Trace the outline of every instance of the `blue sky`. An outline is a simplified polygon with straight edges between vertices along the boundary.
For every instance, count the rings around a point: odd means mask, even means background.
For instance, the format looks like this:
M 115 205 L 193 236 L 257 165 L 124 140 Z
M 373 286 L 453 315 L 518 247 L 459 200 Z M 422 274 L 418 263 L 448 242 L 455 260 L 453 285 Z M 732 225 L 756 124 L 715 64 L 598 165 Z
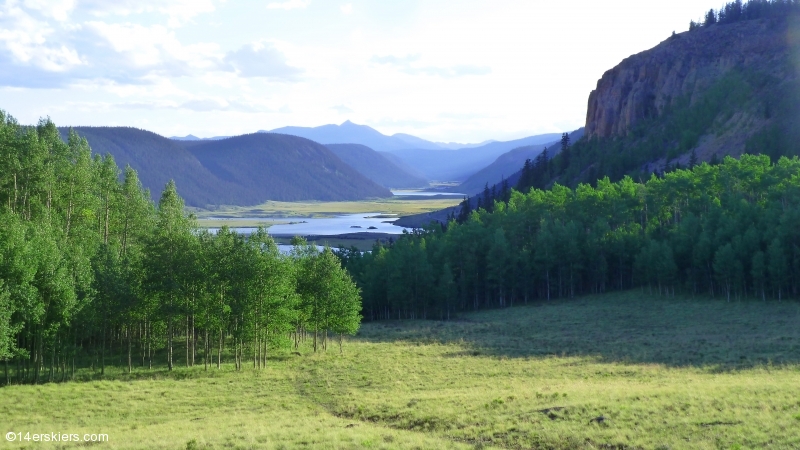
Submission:
M 589 2 L 580 1 L 376 0 L 284 0 L 268 1 L 229 0 L 3 0 L 0 13 L 0 107 L 26 124 L 48 115 L 59 125 L 125 125 L 148 129 L 164 135 L 231 135 L 290 125 L 315 126 L 349 120 L 374 127 L 387 135 L 402 131 L 435 141 L 477 142 L 576 129 L 584 124 L 588 95 L 602 74 L 626 57 L 652 47 L 676 31 L 686 31 L 689 22 L 719 2 L 701 0 Z

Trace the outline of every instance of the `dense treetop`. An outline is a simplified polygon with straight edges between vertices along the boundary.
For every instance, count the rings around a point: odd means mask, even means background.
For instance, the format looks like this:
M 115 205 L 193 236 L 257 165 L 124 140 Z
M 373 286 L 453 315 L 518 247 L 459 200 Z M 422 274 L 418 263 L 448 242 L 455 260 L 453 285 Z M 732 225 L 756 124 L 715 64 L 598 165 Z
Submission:
M 170 370 L 179 359 L 188 366 L 201 357 L 206 365 L 212 363 L 215 349 L 218 368 L 226 347 L 240 370 L 248 357 L 256 367 L 264 367 L 268 351 L 313 333 L 314 350 L 328 345 L 327 333 L 352 334 L 359 328 L 360 293 L 329 248 L 322 252 L 300 240 L 294 254 L 284 256 L 262 228 L 248 238 L 224 228 L 215 233 L 198 231 L 194 218 L 186 214 L 176 183 L 168 182 L 156 207 L 139 181 L 136 171 L 127 166 L 122 177 L 113 157 L 93 155 L 86 139 L 71 131 L 65 143 L 53 123 L 44 119 L 35 127 L 22 127 L 0 110 L 0 323 L 0 360 L 5 368 L 0 383 L 62 380 L 72 376 L 77 365 L 98 368 L 101 374 L 114 347 L 118 356 L 126 352 L 129 371 L 136 360 L 143 366 L 152 367 L 154 353 L 161 352 Z M 183 339 L 185 355 L 173 354 L 175 339 Z
M 740 0 L 736 0 L 726 4 L 718 10 L 710 9 L 704 16 L 702 20 L 697 22 L 693 21 L 690 22 L 690 32 L 704 27 L 708 27 L 717 24 L 726 24 L 740 21 L 767 18 L 782 18 L 789 14 L 795 14 L 800 12 L 800 3 L 796 0 L 751 0 L 744 2 Z
M 483 207 L 469 213 L 466 220 L 407 235 L 387 246 L 377 244 L 371 253 L 343 252 L 344 263 L 364 292 L 365 317 L 377 318 L 419 317 L 446 318 L 456 311 L 508 306 L 519 302 L 641 287 L 670 296 L 677 292 L 722 296 L 727 299 L 747 297 L 779 300 L 799 295 L 800 284 L 800 192 L 800 158 L 781 158 L 772 164 L 769 157 L 744 155 L 740 160 L 728 157 L 719 165 L 701 164 L 689 170 L 675 170 L 640 183 L 626 177 L 615 183 L 604 177 L 594 186 L 582 183 L 573 189 L 556 184 L 547 190 L 511 191 L 507 202 L 495 201 L 489 211 Z

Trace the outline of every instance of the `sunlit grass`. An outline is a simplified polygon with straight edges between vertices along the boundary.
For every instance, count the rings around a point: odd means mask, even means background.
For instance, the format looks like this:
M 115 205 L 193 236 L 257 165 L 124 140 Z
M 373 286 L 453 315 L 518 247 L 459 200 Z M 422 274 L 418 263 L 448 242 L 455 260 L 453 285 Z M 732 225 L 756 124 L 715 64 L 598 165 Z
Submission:
M 650 297 L 637 291 L 467 314 L 451 322 L 401 321 L 365 323 L 359 335 L 346 341 L 341 356 L 333 345 L 326 353 L 313 355 L 306 346 L 298 357 L 285 353 L 271 358 L 267 369 L 259 371 L 247 365 L 239 374 L 228 364 L 222 370 L 179 367 L 174 373 L 138 368 L 129 376 L 120 368 L 107 369 L 106 380 L 0 388 L 0 423 L 4 431 L 108 433 L 111 441 L 102 448 L 542 448 L 553 449 L 604 448 L 691 449 L 800 448 L 800 307 L 797 303 L 727 302 L 718 300 Z M 56 448 L 64 444 L 29 444 L 27 448 Z M 85 369 L 78 374 L 84 380 L 99 376 Z
M 394 214 L 399 216 L 416 214 L 440 210 L 458 204 L 462 199 L 427 199 L 423 197 L 411 199 L 376 199 L 360 201 L 326 202 L 283 202 L 269 201 L 261 205 L 250 207 L 222 206 L 213 210 L 200 210 L 194 211 L 199 219 L 218 218 L 236 218 L 241 219 L 257 217 L 330 217 L 343 214 L 356 213 L 375 213 Z
M 202 228 L 220 228 L 223 226 L 227 226 L 233 228 L 243 227 L 254 228 L 261 226 L 268 228 L 273 225 L 280 224 L 285 224 L 291 222 L 288 220 L 283 220 L 279 221 L 273 220 L 243 219 L 232 218 L 228 219 L 219 219 L 216 218 L 212 219 L 198 219 L 198 226 Z

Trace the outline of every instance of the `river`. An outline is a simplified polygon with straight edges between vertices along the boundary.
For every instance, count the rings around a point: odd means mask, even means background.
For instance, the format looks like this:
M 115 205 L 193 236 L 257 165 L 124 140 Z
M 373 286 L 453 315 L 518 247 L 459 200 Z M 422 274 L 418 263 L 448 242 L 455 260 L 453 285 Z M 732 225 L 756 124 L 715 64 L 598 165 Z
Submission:
M 401 234 L 405 228 L 391 224 L 398 216 L 375 213 L 360 213 L 358 214 L 348 214 L 327 218 L 285 218 L 271 217 L 249 218 L 269 222 L 290 222 L 270 226 L 267 230 L 269 234 L 277 236 L 337 235 L 341 234 L 365 232 L 396 234 Z M 252 227 L 236 227 L 231 229 L 243 234 L 251 234 L 258 228 Z M 216 232 L 219 228 L 210 228 L 209 231 Z

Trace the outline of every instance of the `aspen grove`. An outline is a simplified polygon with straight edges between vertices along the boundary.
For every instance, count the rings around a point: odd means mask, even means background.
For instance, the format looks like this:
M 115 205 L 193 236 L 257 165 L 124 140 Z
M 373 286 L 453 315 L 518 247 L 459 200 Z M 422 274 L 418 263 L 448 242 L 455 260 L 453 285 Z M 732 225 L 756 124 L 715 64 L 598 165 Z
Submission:
M 198 230 L 194 217 L 188 214 L 173 182 L 166 186 L 156 207 L 130 167 L 121 172 L 111 156 L 93 155 L 86 140 L 71 132 L 65 143 L 53 123 L 45 118 L 34 127 L 21 126 L 11 117 L 0 110 L 0 361 L 3 365 L 2 384 L 71 380 L 77 368 L 88 367 L 103 375 L 111 357 L 132 372 L 133 368 L 201 364 L 219 368 L 223 362 L 233 362 L 238 371 L 251 362 L 254 368 L 265 367 L 269 353 L 280 347 L 297 346 L 302 339 L 313 340 L 313 349 L 327 349 L 330 334 L 340 336 L 355 333 L 359 329 L 361 302 L 359 290 L 329 248 L 322 251 L 297 238 L 294 252 L 284 256 L 263 227 L 248 237 L 224 228 L 215 233 Z
M 687 170 L 674 170 L 638 183 L 628 176 L 615 183 L 606 178 L 571 188 L 556 183 L 543 189 L 520 186 L 494 198 L 488 191 L 477 210 L 466 211 L 470 201 L 464 201 L 459 219 L 411 233 L 389 245 L 376 244 L 371 253 L 343 252 L 338 253 L 364 292 L 364 317 L 379 319 L 423 318 L 448 319 L 453 313 L 491 308 L 502 308 L 528 302 L 635 289 L 672 297 L 678 294 L 723 297 L 727 302 L 750 297 L 762 301 L 796 300 L 800 291 L 800 159 L 782 157 L 773 163 L 767 155 L 744 155 L 737 159 L 728 156 L 719 164 L 702 163 Z

